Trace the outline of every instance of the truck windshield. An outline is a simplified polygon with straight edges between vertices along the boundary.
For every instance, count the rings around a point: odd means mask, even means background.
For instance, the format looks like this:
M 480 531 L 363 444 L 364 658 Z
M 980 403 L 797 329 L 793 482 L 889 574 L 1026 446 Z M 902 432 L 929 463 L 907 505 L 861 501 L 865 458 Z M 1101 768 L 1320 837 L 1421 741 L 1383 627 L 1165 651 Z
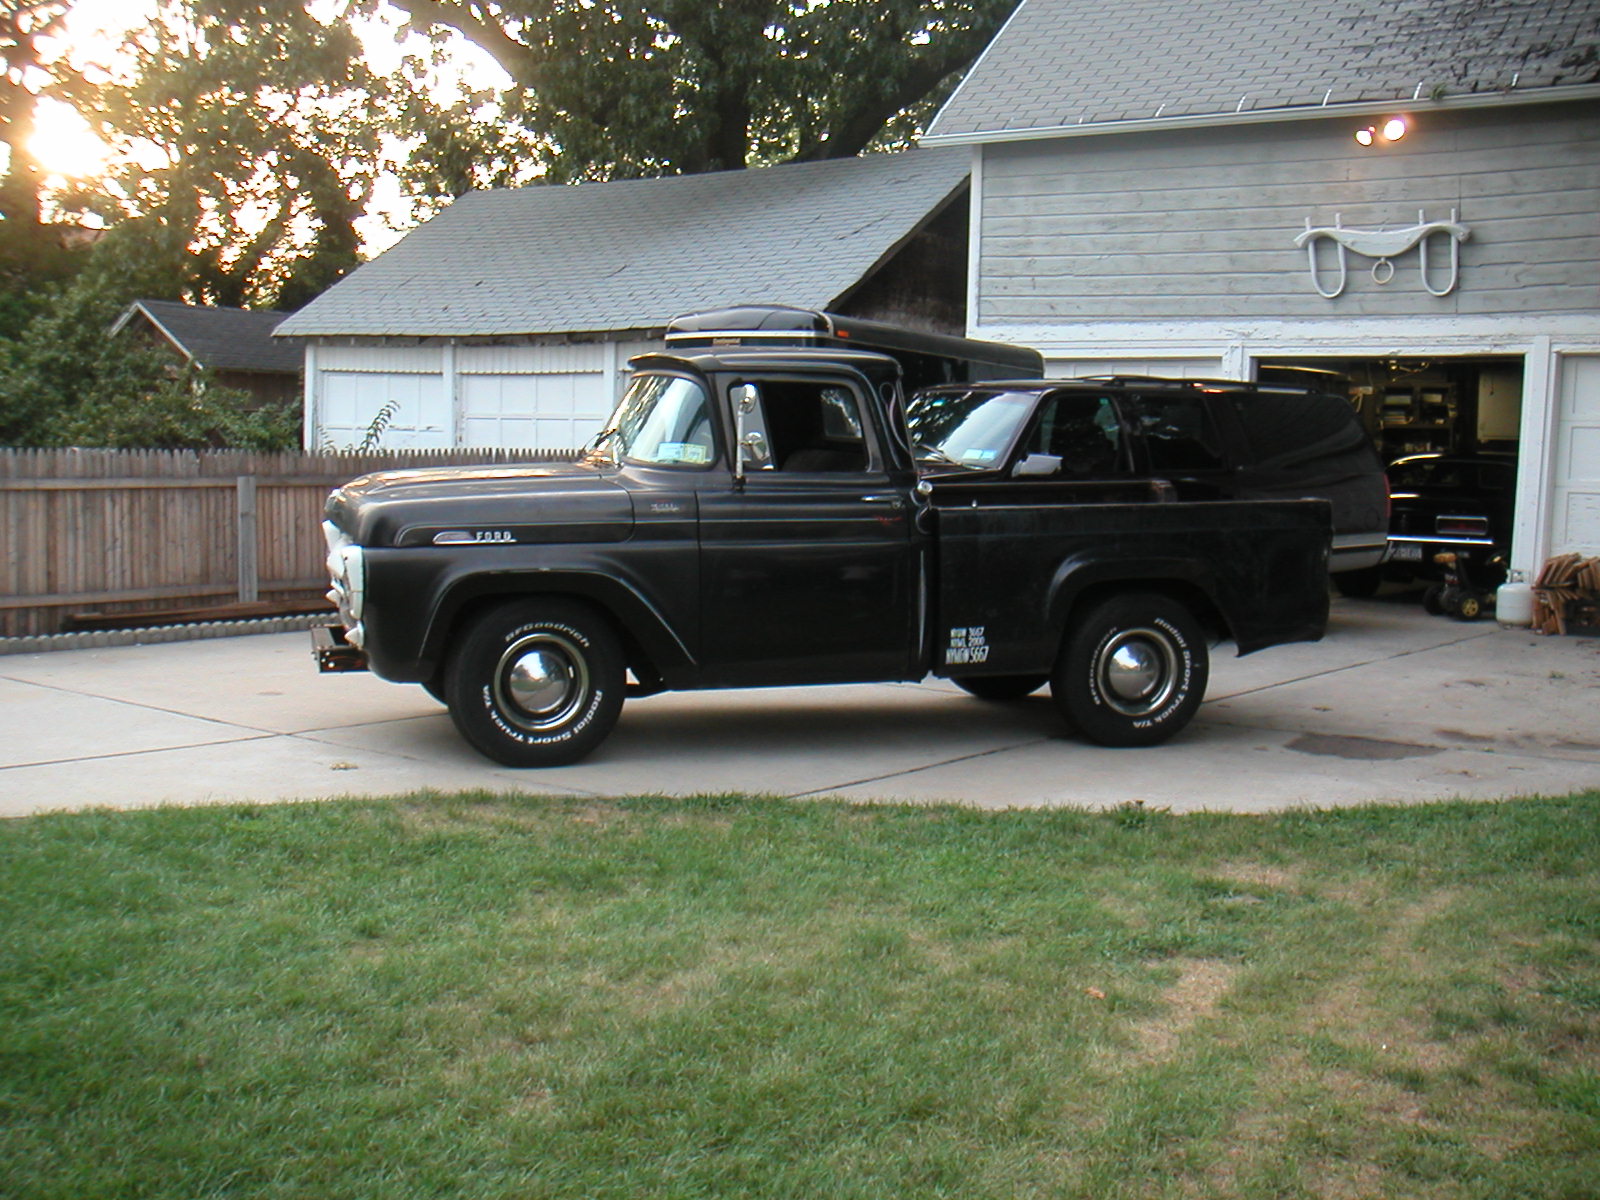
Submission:
M 715 457 L 710 410 L 704 389 L 694 380 L 681 376 L 644 374 L 633 378 L 608 423 L 590 446 L 591 456 L 613 462 L 622 461 L 646 465 L 705 468 Z
M 908 405 L 907 422 L 919 461 L 951 464 L 979 469 L 990 468 L 1002 460 L 1032 409 L 1035 398 L 1024 394 L 978 390 L 925 392 L 912 397 Z

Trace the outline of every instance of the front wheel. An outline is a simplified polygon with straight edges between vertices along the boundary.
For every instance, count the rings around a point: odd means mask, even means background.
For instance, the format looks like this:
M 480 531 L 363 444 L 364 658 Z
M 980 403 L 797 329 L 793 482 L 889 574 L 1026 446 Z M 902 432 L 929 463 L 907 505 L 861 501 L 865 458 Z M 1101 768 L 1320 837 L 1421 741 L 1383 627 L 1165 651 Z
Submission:
M 1103 745 L 1121 747 L 1148 746 L 1165 741 L 1186 726 L 1203 700 L 1208 678 L 1209 657 L 1203 628 L 1190 611 L 1177 602 L 1158 593 L 1133 593 L 1106 598 L 1071 626 L 1051 680 L 1052 697 L 1068 721 L 1092 740 Z
M 605 618 L 582 604 L 556 599 L 516 601 L 489 609 L 467 628 L 450 658 L 444 676 L 444 693 L 453 721 L 464 739 L 489 758 L 512 767 L 547 767 L 573 763 L 590 753 L 611 731 L 620 713 L 625 685 L 625 662 L 617 635 Z

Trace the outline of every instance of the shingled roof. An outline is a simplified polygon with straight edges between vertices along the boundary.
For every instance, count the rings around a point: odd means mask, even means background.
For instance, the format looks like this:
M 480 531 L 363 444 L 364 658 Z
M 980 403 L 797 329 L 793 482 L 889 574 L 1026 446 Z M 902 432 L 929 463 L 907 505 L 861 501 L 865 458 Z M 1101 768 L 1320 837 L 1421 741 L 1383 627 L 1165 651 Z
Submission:
M 1600 83 L 1600 0 L 1117 0 L 1024 0 L 929 128 L 927 143 L 1094 131 L 1134 122 L 1229 120 L 1267 112 L 1305 115 L 1327 106 L 1479 98 L 1527 99 L 1530 92 Z
M 762 299 L 821 309 L 851 289 L 916 231 L 965 185 L 970 159 L 963 150 L 914 151 L 692 176 L 468 193 L 283 323 L 278 336 L 482 336 L 656 329 L 677 313 Z
M 302 368 L 303 352 L 292 345 L 273 340 L 272 334 L 287 315 L 278 311 L 196 306 L 173 301 L 139 300 L 124 311 L 110 331 L 116 335 L 140 315 L 180 353 L 203 368 L 215 371 L 232 371 L 296 373 Z

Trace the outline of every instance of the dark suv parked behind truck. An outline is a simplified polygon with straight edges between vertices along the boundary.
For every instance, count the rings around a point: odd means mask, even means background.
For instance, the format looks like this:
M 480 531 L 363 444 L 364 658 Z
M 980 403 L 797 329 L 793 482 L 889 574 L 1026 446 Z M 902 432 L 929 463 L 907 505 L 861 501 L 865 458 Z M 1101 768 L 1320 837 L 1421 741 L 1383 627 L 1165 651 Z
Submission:
M 1034 380 L 941 386 L 922 390 L 909 400 L 908 421 L 923 475 L 953 483 L 964 480 L 1021 485 L 1051 481 L 1150 481 L 1169 488 L 1183 501 L 1320 498 L 1331 501 L 1334 533 L 1330 570 L 1337 573 L 1376 568 L 1387 544 L 1388 491 L 1380 461 L 1352 406 L 1341 397 L 1297 386 L 1220 380 L 1109 376 L 1066 380 Z

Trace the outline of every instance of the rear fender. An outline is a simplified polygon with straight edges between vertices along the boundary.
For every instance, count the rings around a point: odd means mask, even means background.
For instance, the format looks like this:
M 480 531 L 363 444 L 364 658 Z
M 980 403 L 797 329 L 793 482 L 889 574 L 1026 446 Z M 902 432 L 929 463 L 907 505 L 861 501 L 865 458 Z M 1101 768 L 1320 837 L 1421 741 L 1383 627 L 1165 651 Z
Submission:
M 1051 583 L 1047 618 L 1059 641 L 1069 628 L 1075 614 L 1094 604 L 1107 595 L 1119 592 L 1140 591 L 1159 592 L 1185 605 L 1204 626 L 1212 642 L 1229 638 L 1233 634 L 1215 598 L 1215 584 L 1210 570 L 1203 562 L 1177 557 L 1120 561 L 1071 557 L 1060 564 Z

